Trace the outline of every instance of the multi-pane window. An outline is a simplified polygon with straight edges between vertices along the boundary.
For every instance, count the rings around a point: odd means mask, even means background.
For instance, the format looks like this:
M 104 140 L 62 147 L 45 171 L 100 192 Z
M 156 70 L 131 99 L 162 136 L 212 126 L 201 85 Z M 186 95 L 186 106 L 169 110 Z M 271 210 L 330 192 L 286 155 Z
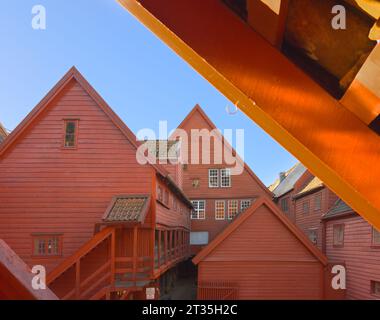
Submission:
M 78 124 L 78 120 L 65 120 L 64 123 L 64 127 L 65 131 L 64 136 L 64 147 L 67 148 L 75 148 L 77 143 L 77 136 Z
M 289 199 L 288 197 L 286 198 L 281 199 L 280 203 L 282 211 L 286 213 L 287 211 L 288 213 L 289 207 Z
M 302 205 L 302 209 L 304 214 L 310 213 L 309 212 L 309 201 L 304 201 Z
M 371 293 L 375 295 L 380 296 L 380 281 L 371 281 Z
M 209 187 L 211 188 L 215 188 L 219 187 L 219 176 L 218 169 L 209 169 Z
M 322 202 L 322 193 L 319 193 L 315 195 L 314 200 L 314 210 L 317 211 L 321 210 Z
M 344 244 L 344 225 L 342 224 L 338 224 L 333 226 L 333 246 L 343 246 Z
M 61 236 L 55 235 L 37 235 L 33 236 L 33 255 L 36 256 L 52 256 L 61 255 L 62 250 L 61 241 Z
M 216 200 L 215 203 L 215 219 L 218 220 L 224 220 L 225 218 L 225 201 L 223 200 Z
M 243 211 L 247 209 L 251 206 L 252 201 L 250 200 L 241 200 L 241 206 L 240 204 L 241 211 Z
M 205 200 L 194 200 L 192 201 L 193 209 L 191 215 L 191 219 L 205 219 Z
M 238 200 L 229 200 L 228 203 L 228 219 L 233 219 L 238 213 Z
M 221 178 L 221 187 L 231 187 L 231 170 L 229 169 L 222 169 L 220 170 Z
M 318 239 L 318 234 L 316 229 L 309 229 L 308 232 L 308 236 L 310 240 L 313 244 L 317 245 Z
M 372 244 L 377 246 L 378 244 L 380 247 L 380 231 L 376 230 L 373 226 L 372 231 Z

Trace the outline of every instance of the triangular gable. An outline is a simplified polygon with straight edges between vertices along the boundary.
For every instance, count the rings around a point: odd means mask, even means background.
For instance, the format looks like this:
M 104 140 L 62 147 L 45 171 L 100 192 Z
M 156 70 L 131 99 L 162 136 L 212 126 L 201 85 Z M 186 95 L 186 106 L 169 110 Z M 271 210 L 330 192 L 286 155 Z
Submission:
M 225 229 L 209 244 L 200 252 L 192 259 L 193 263 L 197 264 L 203 260 L 227 239 L 234 232 L 252 215 L 262 206 L 265 205 L 276 218 L 299 240 L 302 245 L 324 265 L 327 265 L 327 259 L 317 247 L 309 240 L 307 236 L 290 221 L 271 201 L 262 197 L 254 202 L 252 206 L 240 215 Z
M 95 102 L 110 119 L 113 123 L 124 135 L 135 149 L 137 150 L 138 146 L 137 140 L 134 134 L 118 116 L 75 67 L 72 67 L 37 105 L 11 133 L 0 146 L 0 157 L 8 150 L 36 119 L 47 109 L 50 104 L 67 86 L 74 78 L 83 89 Z M 152 164 L 153 167 L 164 177 L 168 176 L 167 170 L 160 165 Z
M 217 137 L 222 141 L 223 145 L 227 147 L 241 164 L 244 166 L 244 170 L 248 172 L 249 174 L 254 180 L 268 195 L 268 196 L 273 197 L 271 192 L 256 175 L 246 163 L 239 156 L 236 151 L 224 137 L 223 135 L 218 132 Z M 217 128 L 215 125 L 200 106 L 199 104 L 196 104 L 194 108 L 190 112 L 180 124 L 177 128 L 183 128 L 197 112 L 202 117 L 212 130 Z M 172 137 L 168 139 L 173 139 Z

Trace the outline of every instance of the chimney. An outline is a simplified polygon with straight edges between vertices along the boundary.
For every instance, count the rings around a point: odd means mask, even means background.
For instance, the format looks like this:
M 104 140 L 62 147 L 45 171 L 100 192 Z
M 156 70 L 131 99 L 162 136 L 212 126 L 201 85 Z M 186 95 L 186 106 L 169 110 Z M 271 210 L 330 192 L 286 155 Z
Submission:
M 285 179 L 286 175 L 286 173 L 284 172 L 280 172 L 279 175 L 280 182 L 281 182 Z

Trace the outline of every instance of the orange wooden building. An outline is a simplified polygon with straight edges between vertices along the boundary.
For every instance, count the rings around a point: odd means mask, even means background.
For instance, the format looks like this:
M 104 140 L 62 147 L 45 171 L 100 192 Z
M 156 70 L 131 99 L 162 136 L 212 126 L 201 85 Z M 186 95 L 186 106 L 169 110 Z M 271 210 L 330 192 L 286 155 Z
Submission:
M 142 165 L 136 159 L 139 143 L 134 135 L 76 69 L 72 68 L 31 112 L 0 146 L 0 236 L 29 266 L 42 265 L 47 269 L 49 286 L 60 299 L 80 299 L 125 298 L 133 296 L 133 292 L 140 292 L 144 286 L 151 285 L 165 272 L 189 256 L 189 240 L 191 204 L 170 172 L 162 166 L 150 164 Z
M 238 166 L 227 159 L 226 153 L 231 152 L 231 156 L 237 153 L 220 132 L 216 131 L 216 127 L 200 106 L 196 105 L 177 128 L 184 130 L 190 138 L 193 132 L 201 129 L 203 134 L 211 133 L 215 134 L 210 140 L 206 138 L 198 140 L 194 139 L 189 139 L 185 152 L 188 152 L 188 163 L 183 165 L 182 179 L 184 192 L 192 201 L 194 208 L 191 215 L 191 249 L 193 254 L 197 253 L 211 241 L 227 226 L 231 223 L 236 215 L 251 206 L 252 202 L 259 197 L 265 197 L 271 200 L 271 193 L 242 159 L 236 156 L 236 162 L 241 166 L 242 170 L 236 174 L 231 174 L 232 168 Z M 195 163 L 191 161 L 191 154 L 199 151 L 199 159 L 210 159 L 209 163 L 205 162 Z M 216 143 L 220 143 L 221 148 L 215 147 Z
M 273 203 L 265 198 L 258 198 L 251 207 L 241 214 L 205 248 L 192 260 L 198 267 L 198 299 L 321 299 L 338 295 L 342 293 L 333 293 L 329 281 L 327 258 L 312 243 Z

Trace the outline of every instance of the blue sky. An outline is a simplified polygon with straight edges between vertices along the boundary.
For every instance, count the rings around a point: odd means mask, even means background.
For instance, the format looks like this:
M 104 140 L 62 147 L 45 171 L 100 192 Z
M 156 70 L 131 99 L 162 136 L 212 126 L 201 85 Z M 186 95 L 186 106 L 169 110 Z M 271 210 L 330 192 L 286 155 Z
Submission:
M 91 7 L 88 0 L 7 0 L 2 2 L 0 14 L 0 120 L 5 127 L 12 130 L 31 110 L 66 72 L 74 64 L 116 112 L 135 133 L 141 128 L 151 128 L 158 131 L 158 120 L 167 120 L 169 129 L 175 128 L 193 107 L 198 102 L 219 129 L 245 129 L 245 161 L 267 186 L 278 176 L 278 172 L 288 169 L 296 163 L 295 159 L 247 117 L 241 112 L 230 116 L 226 111 L 226 107 L 232 105 L 229 101 L 133 17 L 113 0 L 91 0 Z M 47 18 L 47 30 L 34 30 L 31 25 L 32 17 L 32 6 L 40 4 L 46 8 Z

